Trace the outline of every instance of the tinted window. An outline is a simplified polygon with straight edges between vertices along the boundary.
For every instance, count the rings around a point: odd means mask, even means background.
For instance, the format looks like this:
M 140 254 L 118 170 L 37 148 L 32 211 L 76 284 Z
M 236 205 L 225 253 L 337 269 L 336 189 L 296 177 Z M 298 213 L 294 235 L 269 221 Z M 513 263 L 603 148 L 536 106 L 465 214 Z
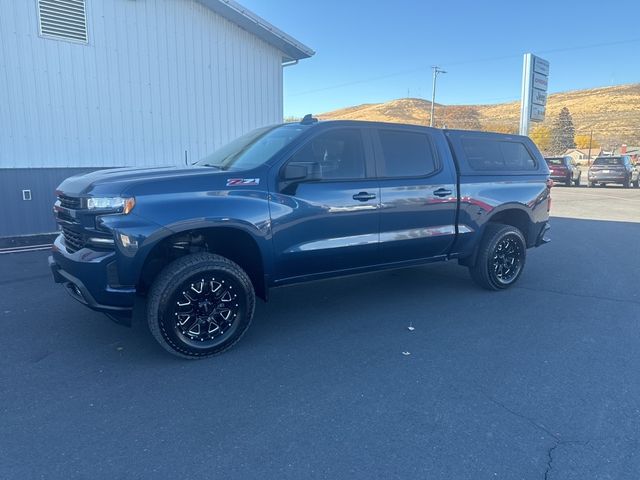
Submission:
M 434 155 L 429 136 L 425 134 L 414 132 L 387 130 L 380 130 L 379 135 L 384 158 L 384 176 L 391 177 L 410 177 L 423 176 L 432 173 L 436 170 Z
M 612 166 L 619 165 L 623 165 L 623 159 L 620 157 L 599 157 L 594 160 L 593 165 L 607 165 Z
M 469 164 L 474 170 L 503 170 L 514 171 L 531 170 L 536 168 L 536 164 L 534 159 L 526 148 L 522 143 L 509 141 L 504 141 L 482 138 L 463 138 L 462 141 L 463 148 Z
M 545 159 L 548 165 L 560 166 L 564 165 L 564 160 L 561 158 L 547 158 Z
M 320 173 L 322 179 L 356 179 L 365 177 L 365 162 L 362 138 L 360 131 L 356 129 L 335 129 L 321 134 L 309 141 L 291 158 L 291 162 L 309 162 L 318 164 Z

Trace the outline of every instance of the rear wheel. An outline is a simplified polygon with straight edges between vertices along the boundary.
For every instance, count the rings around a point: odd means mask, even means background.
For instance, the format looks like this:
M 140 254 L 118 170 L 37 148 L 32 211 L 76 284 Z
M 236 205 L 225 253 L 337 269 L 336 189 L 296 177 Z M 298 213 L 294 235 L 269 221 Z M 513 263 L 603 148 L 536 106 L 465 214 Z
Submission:
M 151 333 L 161 346 L 174 355 L 190 359 L 202 358 L 218 354 L 230 348 L 240 339 L 251 323 L 255 305 L 254 289 L 248 276 L 238 265 L 224 257 L 208 253 L 197 253 L 180 258 L 167 266 L 159 275 L 151 287 L 147 310 L 147 319 Z
M 501 290 L 511 287 L 519 278 L 524 268 L 526 257 L 526 243 L 522 232 L 514 226 L 499 224 L 488 224 L 483 235 L 475 265 L 469 268 L 473 280 L 480 286 L 489 290 Z
M 627 181 L 623 182 L 623 188 L 630 188 L 630 180 L 625 180 Z

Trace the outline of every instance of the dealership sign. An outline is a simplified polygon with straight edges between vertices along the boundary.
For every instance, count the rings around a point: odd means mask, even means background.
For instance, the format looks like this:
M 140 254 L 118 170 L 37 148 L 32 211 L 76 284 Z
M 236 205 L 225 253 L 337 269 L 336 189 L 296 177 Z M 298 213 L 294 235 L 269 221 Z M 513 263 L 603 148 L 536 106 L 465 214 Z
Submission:
M 549 72 L 550 68 L 549 62 L 532 54 L 524 54 L 522 86 L 521 105 L 520 130 L 520 135 L 528 135 L 530 122 L 540 122 L 544 121 L 546 108 L 548 84 Z

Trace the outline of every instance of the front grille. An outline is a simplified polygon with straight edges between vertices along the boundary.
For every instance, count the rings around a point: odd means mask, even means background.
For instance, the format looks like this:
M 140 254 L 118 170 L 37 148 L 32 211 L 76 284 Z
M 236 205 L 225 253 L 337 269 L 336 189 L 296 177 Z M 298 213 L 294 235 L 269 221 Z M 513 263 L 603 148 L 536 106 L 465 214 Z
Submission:
M 85 246 L 84 239 L 82 233 L 75 231 L 67 226 L 62 226 L 62 230 L 65 243 L 67 249 L 71 254 L 79 250 Z
M 58 198 L 60 202 L 60 206 L 65 208 L 70 209 L 76 210 L 81 208 L 81 199 L 77 197 L 70 197 L 59 193 Z

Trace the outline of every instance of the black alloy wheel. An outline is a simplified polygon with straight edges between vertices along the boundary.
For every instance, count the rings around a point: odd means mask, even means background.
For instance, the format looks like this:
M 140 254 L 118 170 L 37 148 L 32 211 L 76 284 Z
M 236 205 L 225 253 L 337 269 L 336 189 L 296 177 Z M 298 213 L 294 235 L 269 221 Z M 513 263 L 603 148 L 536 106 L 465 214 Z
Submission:
M 173 312 L 166 312 L 170 315 L 173 313 L 175 330 L 185 342 L 194 343 L 197 349 L 200 345 L 206 347 L 219 343 L 224 337 L 232 334 L 237 325 L 236 320 L 241 309 L 240 305 L 242 301 L 234 290 L 234 279 L 229 276 L 216 272 L 188 280 L 177 290 L 172 299 Z
M 521 242 L 519 237 L 514 234 L 503 236 L 494 248 L 491 268 L 496 279 L 499 283 L 507 285 L 513 281 L 519 274 L 523 264 L 523 251 Z
M 221 353 L 235 344 L 248 328 L 252 319 L 255 305 L 255 294 L 249 277 L 237 264 L 224 257 L 208 253 L 199 253 L 185 256 L 169 264 L 154 281 L 149 297 L 147 311 L 147 318 L 150 330 L 157 341 L 172 354 L 185 358 L 201 358 Z
M 486 227 L 478 252 L 475 264 L 469 268 L 473 280 L 483 288 L 491 290 L 501 290 L 511 287 L 518 280 L 524 269 L 526 258 L 526 241 L 521 231 L 514 226 L 495 223 L 490 223 Z

